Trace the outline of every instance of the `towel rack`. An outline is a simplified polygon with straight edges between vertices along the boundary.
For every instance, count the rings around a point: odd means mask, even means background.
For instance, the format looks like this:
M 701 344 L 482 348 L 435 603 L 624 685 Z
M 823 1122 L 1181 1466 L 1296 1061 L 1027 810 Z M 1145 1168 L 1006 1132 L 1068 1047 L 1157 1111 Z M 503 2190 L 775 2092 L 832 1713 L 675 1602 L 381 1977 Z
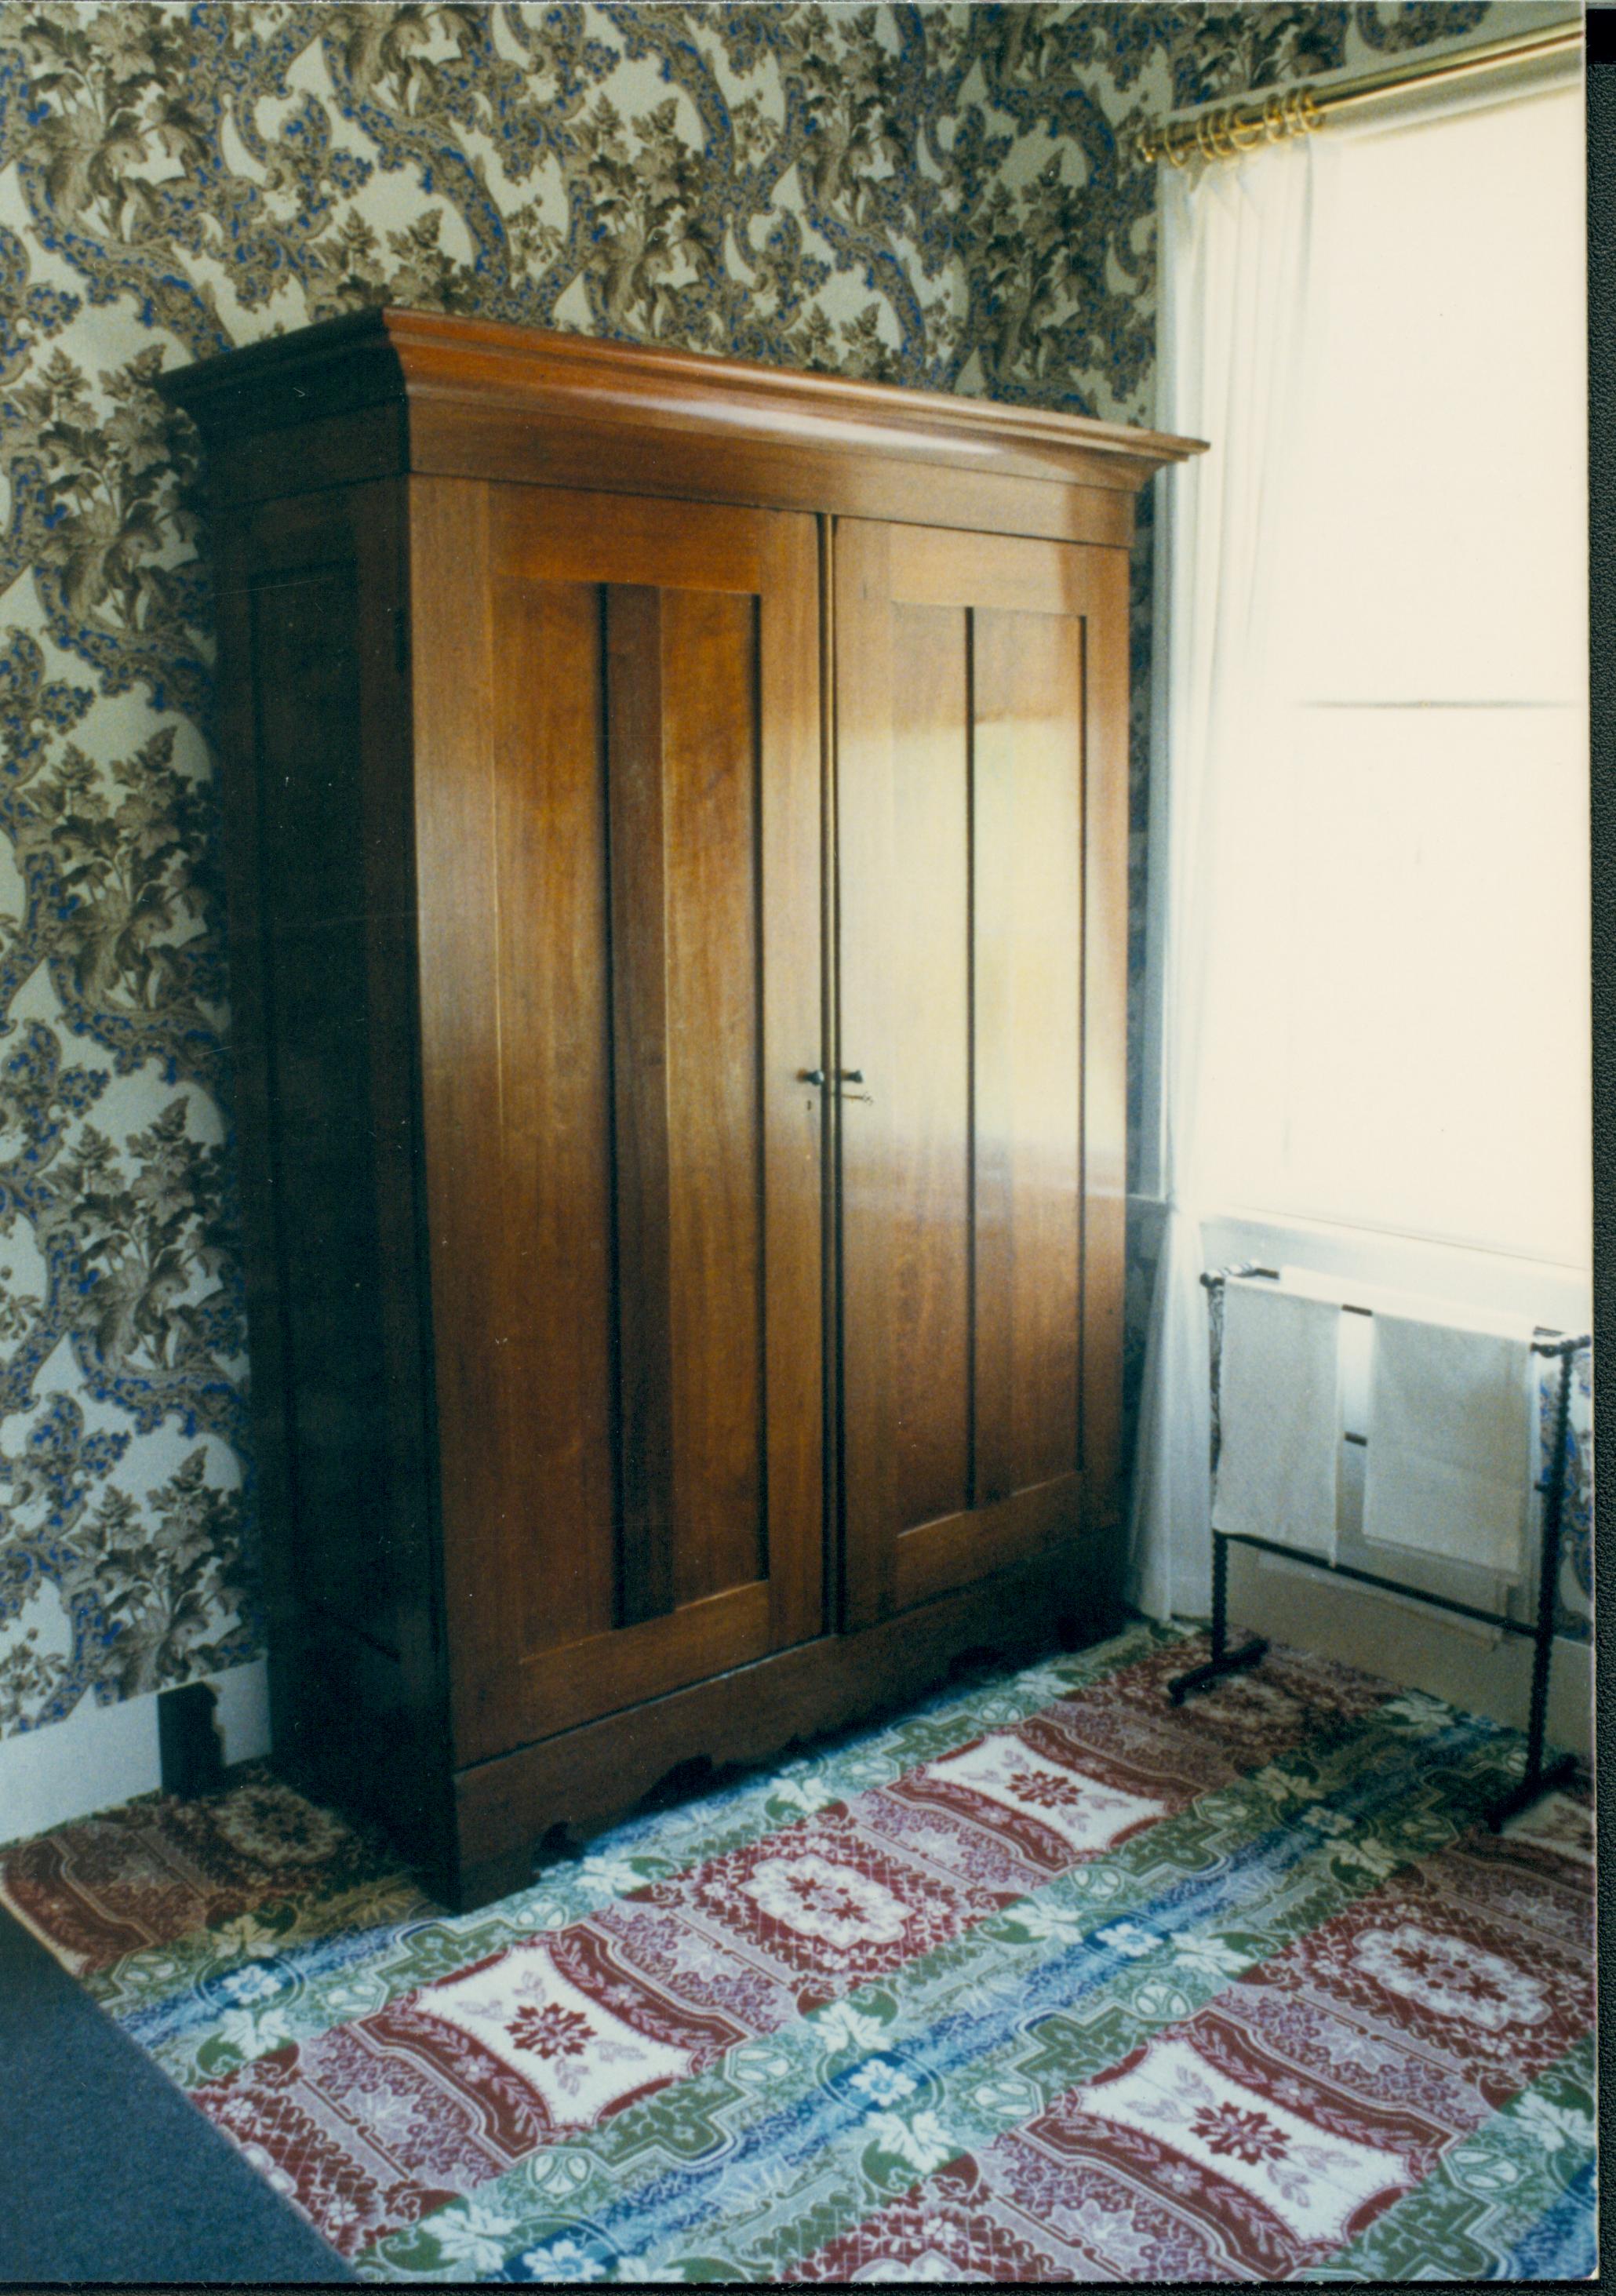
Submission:
M 1166 1688 L 1174 1706 L 1194 1692 L 1211 1687 L 1220 1677 L 1257 1665 L 1270 1645 L 1257 1636 L 1231 1651 L 1227 1639 L 1227 1547 L 1235 1543 L 1284 1557 L 1319 1570 L 1404 1596 L 1534 1641 L 1525 1773 L 1518 1784 L 1487 1810 L 1487 1822 L 1494 1832 L 1546 1792 L 1568 1781 L 1577 1770 L 1576 1757 L 1564 1753 L 1545 1763 L 1545 1734 L 1554 1639 L 1554 1601 L 1559 1572 L 1571 1372 L 1575 1356 L 1591 1345 L 1591 1335 L 1553 1332 L 1539 1325 L 1530 1346 L 1534 1354 L 1560 1360 L 1552 1462 L 1536 1488 L 1544 1498 L 1537 1610 L 1530 1623 L 1250 1533 L 1212 1530 L 1211 1655 L 1207 1661 L 1172 1678 Z M 1242 1261 L 1203 1275 L 1211 1330 L 1211 1470 L 1217 1468 L 1220 1450 L 1221 1309 L 1224 1286 L 1232 1279 L 1260 1278 L 1279 1281 L 1279 1270 Z M 1374 1309 L 1342 1301 L 1343 1312 L 1373 1316 Z

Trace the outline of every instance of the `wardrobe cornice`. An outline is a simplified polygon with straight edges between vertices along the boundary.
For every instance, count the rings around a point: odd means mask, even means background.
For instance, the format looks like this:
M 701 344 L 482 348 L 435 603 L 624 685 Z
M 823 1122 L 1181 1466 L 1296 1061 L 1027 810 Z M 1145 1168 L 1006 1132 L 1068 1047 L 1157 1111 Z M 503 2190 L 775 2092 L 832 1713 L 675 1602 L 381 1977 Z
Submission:
M 162 377 L 162 394 L 198 422 L 210 451 L 216 486 L 236 503 L 402 472 L 639 491 L 648 486 L 695 497 L 931 523 L 980 525 L 1126 546 L 1132 535 L 1132 497 L 1156 469 L 1198 451 L 1201 443 L 1046 410 L 784 370 L 702 354 L 377 306 Z M 296 427 L 298 455 L 290 460 L 283 434 Z

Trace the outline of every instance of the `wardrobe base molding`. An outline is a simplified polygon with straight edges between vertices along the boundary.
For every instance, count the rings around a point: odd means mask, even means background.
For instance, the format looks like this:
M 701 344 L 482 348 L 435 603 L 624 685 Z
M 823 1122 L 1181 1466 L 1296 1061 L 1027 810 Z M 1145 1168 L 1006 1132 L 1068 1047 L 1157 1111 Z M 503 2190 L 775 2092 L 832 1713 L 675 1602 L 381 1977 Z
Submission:
M 343 1751 L 355 1743 L 334 1709 L 350 1690 L 358 1640 L 337 1626 L 302 1650 L 305 1728 L 277 1742 L 276 1763 L 307 1790 L 383 1821 L 436 1898 L 464 1913 L 528 1885 L 541 1846 L 565 1827 L 569 1846 L 629 1812 L 678 1769 L 697 1791 L 711 1771 L 761 1764 L 819 1734 L 874 1718 L 933 1690 L 966 1652 L 1009 1663 L 1055 1647 L 1080 1648 L 1115 1630 L 1121 1619 L 1110 1542 L 1090 1538 L 856 1634 L 825 1636 L 450 1775 L 399 1706 L 398 1760 L 392 1778 L 379 1777 Z M 365 1702 L 373 1710 L 379 1686 L 373 1677 Z
M 559 1824 L 585 1835 L 630 1809 L 681 1766 L 710 1762 L 714 1770 L 768 1761 L 799 1742 L 878 1716 L 935 1688 L 952 1663 L 969 1652 L 1009 1660 L 1062 1643 L 1073 1647 L 1102 1638 L 1121 1615 L 1109 1584 L 1111 1558 L 1085 1542 L 857 1634 L 826 1636 L 461 1772 L 454 1779 L 456 1867 L 450 1900 L 464 1911 L 528 1883 L 537 1845 Z

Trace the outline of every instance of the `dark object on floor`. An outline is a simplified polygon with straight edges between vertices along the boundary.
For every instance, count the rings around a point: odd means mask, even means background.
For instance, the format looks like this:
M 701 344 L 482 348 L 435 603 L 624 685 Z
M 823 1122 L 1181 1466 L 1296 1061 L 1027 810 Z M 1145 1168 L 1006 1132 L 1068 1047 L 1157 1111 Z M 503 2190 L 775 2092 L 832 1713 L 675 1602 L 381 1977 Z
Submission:
M 204 2283 L 337 2284 L 356 2276 L 23 1928 L 0 1910 L 0 2284 Z
M 197 1682 L 159 1693 L 157 1704 L 161 1790 L 189 1799 L 221 1790 L 226 1783 L 223 1742 L 214 1717 L 217 1693 L 208 1683 Z

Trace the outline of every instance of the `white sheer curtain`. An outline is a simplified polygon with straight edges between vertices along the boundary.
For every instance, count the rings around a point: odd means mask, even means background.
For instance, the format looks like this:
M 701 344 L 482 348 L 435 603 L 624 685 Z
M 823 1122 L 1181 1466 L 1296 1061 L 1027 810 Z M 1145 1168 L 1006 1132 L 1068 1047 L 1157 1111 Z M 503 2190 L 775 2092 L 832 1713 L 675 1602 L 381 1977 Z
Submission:
M 1356 132 L 1332 125 L 1312 150 L 1305 364 L 1298 376 L 1290 479 L 1281 479 L 1263 543 L 1276 583 L 1268 721 L 1236 761 L 1243 828 L 1226 857 L 1234 896 L 1218 931 L 1199 1135 L 1204 1194 L 1221 1209 L 1336 1224 L 1362 1236 L 1366 1282 L 1375 1233 L 1565 1266 L 1587 1266 L 1587 972 L 1586 489 L 1581 102 L 1574 86 Z
M 1497 1268 L 1585 1260 L 1586 749 L 1580 714 L 1585 668 L 1579 103 L 1574 86 L 1436 102 L 1194 175 L 1162 171 L 1159 427 L 1210 440 L 1210 451 L 1159 484 L 1151 904 L 1162 1019 L 1159 1193 L 1166 1207 L 1137 1435 L 1129 1595 L 1148 1615 L 1204 1614 L 1210 1601 L 1209 1374 L 1201 1230 L 1204 1215 L 1342 1223 L 1362 1282 L 1390 1236 L 1491 1253 Z
M 1305 333 L 1304 308 L 1315 156 L 1306 143 L 1279 148 L 1198 178 L 1164 170 L 1159 353 L 1166 387 L 1157 410 L 1160 428 L 1210 440 L 1210 451 L 1172 475 L 1157 531 L 1155 627 L 1172 640 L 1157 647 L 1153 779 L 1166 803 L 1153 817 L 1153 865 L 1165 850 L 1168 883 L 1156 892 L 1172 922 L 1165 954 L 1161 1193 L 1167 1204 L 1140 1407 L 1130 1546 L 1130 1599 L 1149 1616 L 1204 1612 L 1210 1602 L 1208 1326 L 1202 1274 L 1197 1113 L 1202 1101 L 1205 994 L 1218 945 L 1219 846 L 1236 829 L 1226 795 L 1239 783 L 1230 766 L 1259 735 L 1274 521 L 1284 515 L 1284 446 Z

